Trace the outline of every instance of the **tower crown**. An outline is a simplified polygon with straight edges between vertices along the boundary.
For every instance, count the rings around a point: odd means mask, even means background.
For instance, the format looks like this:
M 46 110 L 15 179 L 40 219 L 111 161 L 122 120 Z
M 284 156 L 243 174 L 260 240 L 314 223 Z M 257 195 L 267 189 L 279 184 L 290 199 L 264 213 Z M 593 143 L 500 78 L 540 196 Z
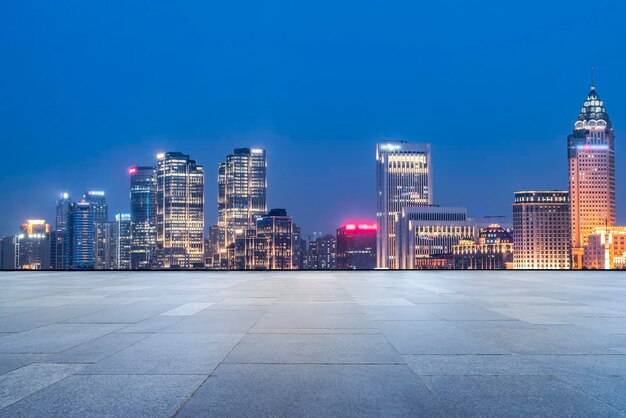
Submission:
M 584 102 L 575 124 L 575 129 L 578 130 L 582 129 L 591 130 L 603 130 L 612 126 L 607 112 L 602 101 L 595 90 L 595 86 L 592 86 L 588 95 Z

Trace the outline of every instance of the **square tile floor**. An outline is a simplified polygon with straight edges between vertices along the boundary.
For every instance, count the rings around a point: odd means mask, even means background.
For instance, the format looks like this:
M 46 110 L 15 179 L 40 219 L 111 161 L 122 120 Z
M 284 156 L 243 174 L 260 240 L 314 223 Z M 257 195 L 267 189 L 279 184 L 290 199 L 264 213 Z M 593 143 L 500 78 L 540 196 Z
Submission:
M 626 416 L 626 272 L 381 272 L 0 272 L 0 417 L 196 416 L 235 417 L 313 416 L 317 417 L 446 416 Z

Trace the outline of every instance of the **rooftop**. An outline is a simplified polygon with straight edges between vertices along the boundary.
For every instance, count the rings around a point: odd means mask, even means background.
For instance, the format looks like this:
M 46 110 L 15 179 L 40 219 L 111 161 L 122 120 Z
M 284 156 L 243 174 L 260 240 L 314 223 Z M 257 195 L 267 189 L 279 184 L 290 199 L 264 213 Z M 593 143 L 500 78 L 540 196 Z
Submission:
M 626 274 L 615 272 L 273 272 L 181 273 L 133 272 L 46 273 L 7 272 L 0 275 L 0 416 L 7 416 L 239 416 L 573 416 L 624 416 L 626 412 Z

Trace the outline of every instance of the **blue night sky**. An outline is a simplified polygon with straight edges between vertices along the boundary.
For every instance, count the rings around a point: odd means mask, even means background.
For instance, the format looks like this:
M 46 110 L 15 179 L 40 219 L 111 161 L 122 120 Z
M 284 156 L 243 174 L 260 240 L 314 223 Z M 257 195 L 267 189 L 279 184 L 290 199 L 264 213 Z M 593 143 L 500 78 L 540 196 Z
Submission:
M 467 207 L 471 215 L 510 214 L 513 190 L 567 188 L 566 140 L 590 86 L 590 67 L 596 66 L 596 86 L 616 129 L 617 200 L 618 222 L 626 223 L 626 86 L 623 81 L 626 70 L 626 1 L 487 1 L 465 2 L 321 1 L 310 2 L 49 1 L 4 2 L 0 9 L 0 235 L 15 233 L 24 218 L 52 218 L 58 192 L 69 191 L 75 199 L 86 189 L 105 189 L 112 213 L 128 210 L 128 166 L 153 164 L 157 151 L 184 151 L 206 166 L 206 225 L 216 222 L 216 166 L 234 147 L 259 146 L 268 149 L 269 173 L 268 206 L 286 208 L 305 232 L 331 231 L 349 218 L 375 219 L 375 142 L 386 138 L 432 143 L 435 204 Z

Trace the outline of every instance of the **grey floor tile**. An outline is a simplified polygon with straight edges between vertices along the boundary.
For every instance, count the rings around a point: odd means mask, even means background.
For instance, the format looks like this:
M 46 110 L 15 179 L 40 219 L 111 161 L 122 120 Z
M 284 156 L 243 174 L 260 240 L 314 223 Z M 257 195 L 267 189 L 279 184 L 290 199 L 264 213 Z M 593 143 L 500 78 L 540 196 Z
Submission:
M 184 407 L 179 416 L 262 417 L 289 416 L 342 417 L 425 416 L 441 416 L 441 408 L 415 375 L 402 365 L 385 365 L 381 366 L 363 365 L 254 365 L 221 365 Z
M 182 320 L 164 329 L 163 332 L 172 333 L 243 333 L 248 331 L 262 316 L 266 312 L 262 311 L 218 311 L 206 310 Z
M 63 364 L 35 363 L 23 367 L 6 374 L 0 376 L 0 410 L 42 389 L 67 377 L 79 371 L 84 366 L 80 365 Z
M 39 362 L 47 358 L 50 355 L 44 354 L 0 354 L 0 375 L 12 371 L 21 367 L 35 362 Z
M 448 415 L 458 417 L 491 416 L 495 417 L 512 416 L 588 417 L 593 416 L 613 417 L 622 416 L 621 412 L 608 404 L 595 398 L 552 376 L 422 376 L 421 379 L 444 406 Z
M 579 375 L 561 375 L 560 379 L 570 384 L 591 396 L 595 397 L 626 413 L 626 376 L 601 376 Z
M 116 353 L 123 349 L 132 345 L 148 337 L 148 334 L 135 334 L 111 333 L 76 346 L 64 351 L 49 356 L 45 361 L 57 363 L 93 363 Z
M 77 375 L 67 378 L 32 395 L 0 411 L 0 417 L 34 417 L 39 416 L 62 417 L 120 417 L 124 416 L 141 417 L 171 417 L 203 381 L 206 376 L 109 376 Z
M 82 373 L 89 374 L 209 374 L 232 349 L 242 336 L 235 334 L 218 334 L 214 335 L 200 334 L 154 334 L 133 345 L 118 352 L 84 369 Z
M 254 327 L 254 329 L 288 329 L 299 328 L 314 329 L 318 328 L 339 329 L 372 328 L 374 327 L 364 314 L 340 314 L 312 313 L 300 314 L 290 313 L 272 314 L 268 313 L 261 317 Z
M 393 348 L 382 335 L 378 334 L 371 335 L 367 334 L 247 334 L 226 358 L 223 362 L 230 363 L 370 363 L 392 363 L 396 364 L 404 362 Z
M 150 334 L 160 332 L 187 317 L 175 316 L 155 316 L 139 322 L 127 325 L 116 331 L 116 333 L 145 333 Z
M 362 308 L 364 313 L 372 320 L 410 320 L 414 321 L 429 320 L 439 320 L 440 318 L 434 314 L 418 306 L 412 305 L 414 306 L 363 306 Z
M 54 324 L 31 330 L 6 336 L 0 337 L 0 353 L 56 353 L 86 342 L 115 331 L 124 325 L 119 324 Z
M 463 376 L 476 375 L 546 375 L 553 374 L 534 361 L 533 356 L 505 355 L 407 355 L 403 356 L 408 366 L 419 375 Z

